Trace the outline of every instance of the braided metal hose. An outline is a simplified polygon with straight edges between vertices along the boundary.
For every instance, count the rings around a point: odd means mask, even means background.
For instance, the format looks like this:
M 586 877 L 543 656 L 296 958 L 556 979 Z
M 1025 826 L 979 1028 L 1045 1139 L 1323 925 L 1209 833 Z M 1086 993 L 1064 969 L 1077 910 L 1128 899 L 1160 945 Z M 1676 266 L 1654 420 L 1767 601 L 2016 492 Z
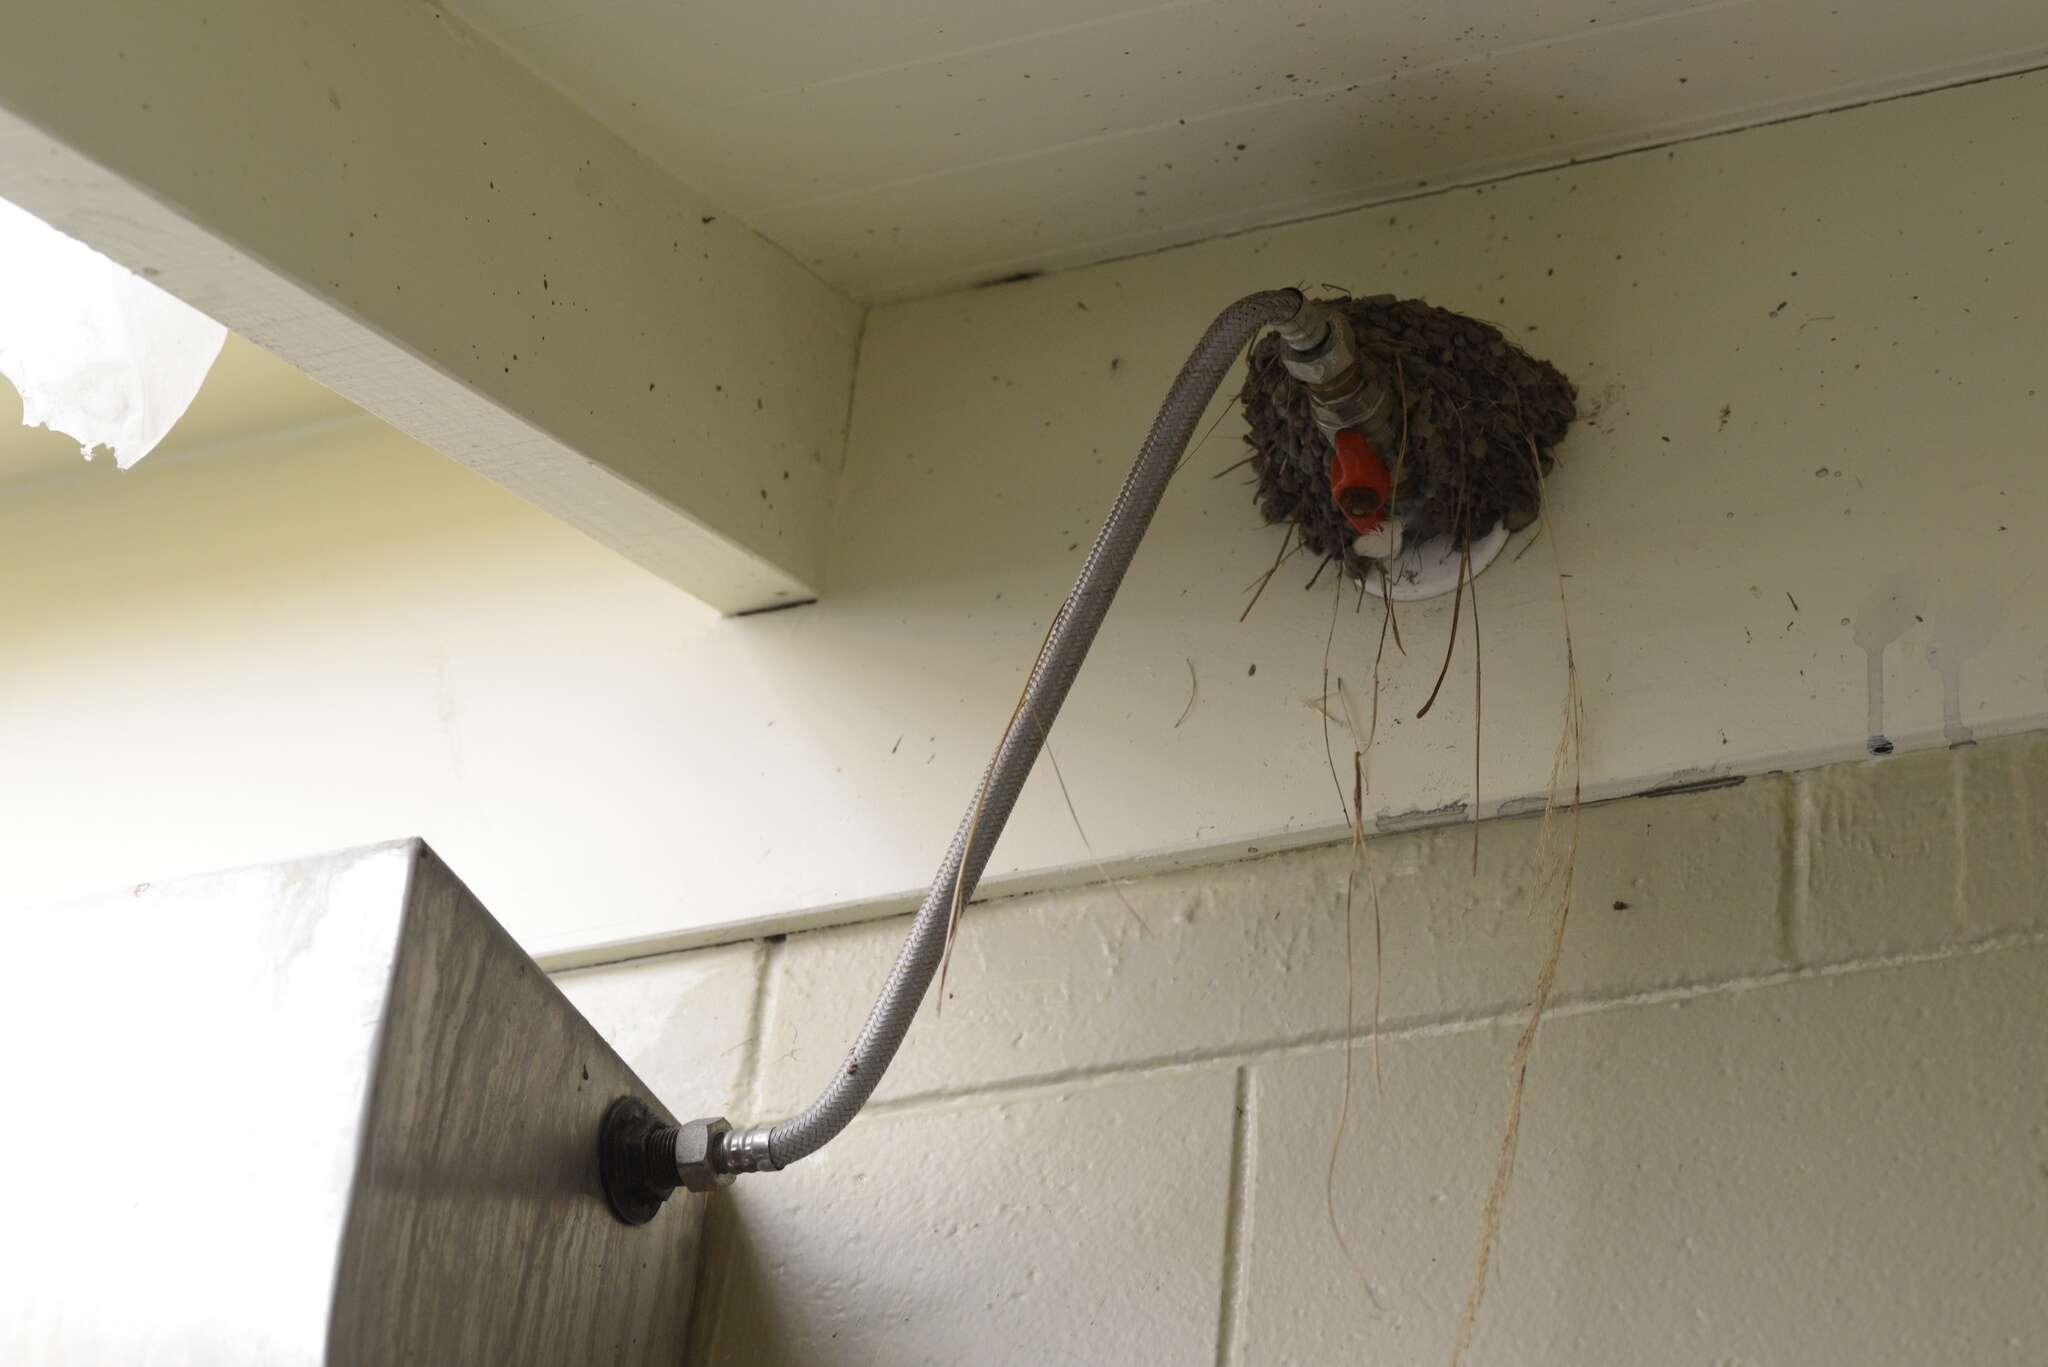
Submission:
M 712 1163 L 721 1174 L 780 1169 L 817 1151 L 844 1129 L 869 1099 L 896 1053 L 941 961 L 955 897 L 970 898 L 1013 807 L 1202 414 L 1237 356 L 1265 325 L 1303 324 L 1304 298 L 1293 288 L 1250 294 L 1224 309 L 1206 331 L 1175 380 L 1028 678 L 1024 695 L 927 892 L 884 987 L 846 1060 L 819 1098 L 803 1112 L 779 1124 L 729 1132 L 719 1136 Z

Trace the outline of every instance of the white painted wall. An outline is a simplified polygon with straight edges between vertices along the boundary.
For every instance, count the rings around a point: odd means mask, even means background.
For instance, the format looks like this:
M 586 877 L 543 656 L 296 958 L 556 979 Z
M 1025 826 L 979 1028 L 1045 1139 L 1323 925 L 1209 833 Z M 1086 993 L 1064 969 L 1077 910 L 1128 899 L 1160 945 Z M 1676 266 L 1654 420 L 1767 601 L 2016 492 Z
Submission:
M 2041 371 L 2048 270 L 2027 243 L 2048 232 L 2048 181 L 2020 170 L 2043 150 L 2048 78 L 2030 75 L 1000 287 L 880 309 L 871 314 L 825 609 L 785 630 L 842 643 L 843 668 L 815 679 L 803 709 L 872 755 L 902 730 L 939 736 L 933 769 L 849 768 L 829 809 L 906 809 L 917 831 L 949 830 L 1080 554 L 1161 386 L 1219 302 L 1254 288 L 1292 282 L 1411 294 L 1495 319 L 1577 381 L 1586 415 L 1565 444 L 1550 490 L 1585 695 L 1587 784 L 1610 795 L 1713 772 L 1760 772 L 1861 755 L 1873 729 L 1901 745 L 1939 743 L 1949 722 L 1981 734 L 2048 723 L 2048 615 L 2032 609 L 2048 579 L 2048 437 L 2048 383 Z M 1172 490 L 1053 738 L 1094 847 L 1110 858 L 1177 859 L 1334 834 L 1341 820 L 1315 713 L 1334 586 L 1295 561 L 1241 626 L 1247 586 L 1271 564 L 1281 533 L 1255 529 L 1242 474 L 1210 480 L 1243 455 L 1232 416 Z M 1542 794 L 1559 725 L 1564 663 L 1551 547 L 1511 548 L 1479 581 L 1485 684 L 1481 812 Z M 1441 664 L 1452 604 L 1447 598 L 1403 614 L 1408 655 L 1389 664 L 1368 809 L 1387 817 L 1472 802 L 1473 652 L 1461 648 L 1436 709 L 1415 720 Z M 1002 871 L 1076 864 L 1085 858 L 1056 789 L 1035 784 L 995 861 Z M 1342 604 L 1330 667 L 1362 701 L 1378 635 L 1376 613 Z M 847 702 L 905 687 L 903 661 L 916 661 L 927 725 Z M 1881 652 L 1882 717 L 1874 722 L 1868 645 Z M 1200 697 L 1181 725 L 1192 661 Z
M 2029 173 L 2048 122 L 2048 76 L 2017 77 L 1005 287 L 883 308 L 871 315 L 821 604 L 762 617 L 717 621 L 639 570 L 389 431 L 368 423 L 140 469 L 123 482 L 27 489 L 0 498 L 0 859 L 10 902 L 413 833 L 426 834 L 528 946 L 557 964 L 889 909 L 923 886 L 1010 709 L 1033 651 L 1179 357 L 1215 306 L 1245 290 L 1296 280 L 1408 291 L 1496 317 L 1579 379 L 1589 412 L 1553 485 L 1586 698 L 1588 793 L 1636 792 L 1680 777 L 1799 767 L 1864 753 L 1873 699 L 1865 643 L 1882 646 L 1883 730 L 1903 749 L 2048 724 L 2048 619 L 2032 609 L 2048 554 L 2039 319 L 2048 315 L 2048 183 Z M 1234 479 L 1204 479 L 1239 456 L 1232 417 L 1175 487 L 1052 741 L 1102 862 L 1125 872 L 1326 840 L 1339 826 L 1313 697 L 1334 601 L 1293 565 L 1243 626 L 1243 591 L 1274 553 Z M 1546 546 L 1480 579 L 1486 684 L 1483 812 L 1542 792 L 1557 721 L 1562 653 Z M 1439 603 L 1406 615 L 1411 654 L 1390 667 L 1369 808 L 1390 825 L 1471 797 L 1471 654 L 1461 648 L 1437 711 L 1416 723 L 1449 612 Z M 1029 787 L 992 872 L 1012 889 L 1095 876 L 1057 790 L 1042 772 Z M 1377 624 L 1345 610 L 1331 659 L 1354 695 L 1364 683 Z
M 701 852 L 672 832 L 704 828 L 724 799 L 706 775 L 742 762 L 745 739 L 711 724 L 679 684 L 688 655 L 739 627 L 513 496 L 365 417 L 221 450 L 146 462 L 121 480 L 56 483 L 0 495 L 0 757 L 0 866 L 10 903 L 46 901 L 65 890 L 142 881 L 417 832 L 427 836 L 528 943 L 609 906 L 666 903 L 682 922 L 716 916 L 689 912 Z
M 1508 1062 L 1544 944 L 1548 907 L 1531 896 L 1537 821 L 1488 822 L 1476 875 L 1465 832 L 1407 833 L 1371 842 L 1385 928 L 1380 1081 L 1369 1048 L 1373 929 L 1363 898 L 1353 925 L 1359 1017 L 1353 1111 L 1326 1194 L 1343 1081 L 1346 845 L 984 905 L 966 918 L 944 1014 L 925 1009 L 870 1113 L 813 1159 L 714 1197 L 697 1332 L 703 1362 L 750 1364 L 1448 1363 L 1507 1104 Z M 2048 942 L 2048 732 L 1677 796 L 1629 799 L 1584 813 L 1578 887 L 1555 1002 L 1532 1056 L 1518 1156 L 1470 1367 L 1610 1367 L 1646 1363 L 1911 1367 L 1946 1361 L 2033 1367 L 2048 1353 Z M 851 926 L 565 974 L 557 981 L 673 1108 L 765 1120 L 805 1101 L 837 1066 L 904 928 L 900 921 Z

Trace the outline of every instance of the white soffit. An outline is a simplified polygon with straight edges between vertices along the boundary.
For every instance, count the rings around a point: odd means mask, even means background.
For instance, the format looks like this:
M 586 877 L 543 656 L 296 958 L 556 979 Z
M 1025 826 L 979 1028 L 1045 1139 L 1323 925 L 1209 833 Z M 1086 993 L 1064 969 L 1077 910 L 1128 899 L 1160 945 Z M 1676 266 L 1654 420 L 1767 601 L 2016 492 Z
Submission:
M 1691 4 L 1676 0 L 1481 0 L 1453 5 L 1335 3 L 1331 0 L 1047 0 L 903 0 L 883 6 L 800 0 L 774 5 L 679 5 L 670 0 L 451 0 L 449 7 L 653 157 L 840 287 L 864 299 L 900 297 L 1030 270 L 1076 265 L 1479 179 L 2048 63 L 2048 6 L 2016 0 L 1741 0 Z

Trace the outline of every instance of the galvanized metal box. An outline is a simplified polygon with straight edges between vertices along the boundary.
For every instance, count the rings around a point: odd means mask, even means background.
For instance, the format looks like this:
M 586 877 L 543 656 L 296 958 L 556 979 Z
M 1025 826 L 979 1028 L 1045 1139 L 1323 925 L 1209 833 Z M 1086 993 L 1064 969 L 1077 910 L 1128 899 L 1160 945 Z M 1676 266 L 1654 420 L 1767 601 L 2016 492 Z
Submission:
M 411 841 L 124 891 L 18 918 L 0 1016 L 8 1063 L 0 1138 L 0 1360 L 10 1364 L 447 1365 L 681 1364 L 706 1198 L 679 1193 L 651 1223 L 630 1227 L 611 1215 L 599 1184 L 597 1133 L 607 1105 L 624 1094 L 660 1104 L 424 843 Z

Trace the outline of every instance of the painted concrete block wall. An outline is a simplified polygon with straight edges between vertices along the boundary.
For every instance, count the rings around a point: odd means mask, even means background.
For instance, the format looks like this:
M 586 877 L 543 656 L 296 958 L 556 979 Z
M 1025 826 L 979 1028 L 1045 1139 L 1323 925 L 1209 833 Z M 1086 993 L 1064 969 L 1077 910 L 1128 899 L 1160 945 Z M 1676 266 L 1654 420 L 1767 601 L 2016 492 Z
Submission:
M 1544 911 L 1528 894 L 1538 821 L 1486 822 L 1475 877 L 1467 831 L 1416 831 L 1373 840 L 1385 960 L 1377 1083 L 1370 1048 L 1373 918 L 1362 898 L 1351 929 L 1359 1002 L 1352 1115 L 1327 1198 L 1325 1183 L 1343 1079 L 1346 845 L 977 905 L 967 918 L 942 1014 L 927 1006 L 870 1113 L 812 1161 L 721 1194 L 697 1333 L 706 1361 L 725 1363 L 1432 1363 L 1447 1362 L 1508 1097 L 1507 1063 L 1542 949 Z M 1535 1051 L 1516 1170 L 1472 1364 L 2039 1364 L 2048 1351 L 2048 932 L 2048 732 L 1588 808 L 1559 992 Z M 900 918 L 565 973 L 559 983 L 677 1110 L 758 1119 L 802 1103 L 838 1064 L 904 929 Z M 1350 1253 L 1331 1236 L 1332 1203 Z

